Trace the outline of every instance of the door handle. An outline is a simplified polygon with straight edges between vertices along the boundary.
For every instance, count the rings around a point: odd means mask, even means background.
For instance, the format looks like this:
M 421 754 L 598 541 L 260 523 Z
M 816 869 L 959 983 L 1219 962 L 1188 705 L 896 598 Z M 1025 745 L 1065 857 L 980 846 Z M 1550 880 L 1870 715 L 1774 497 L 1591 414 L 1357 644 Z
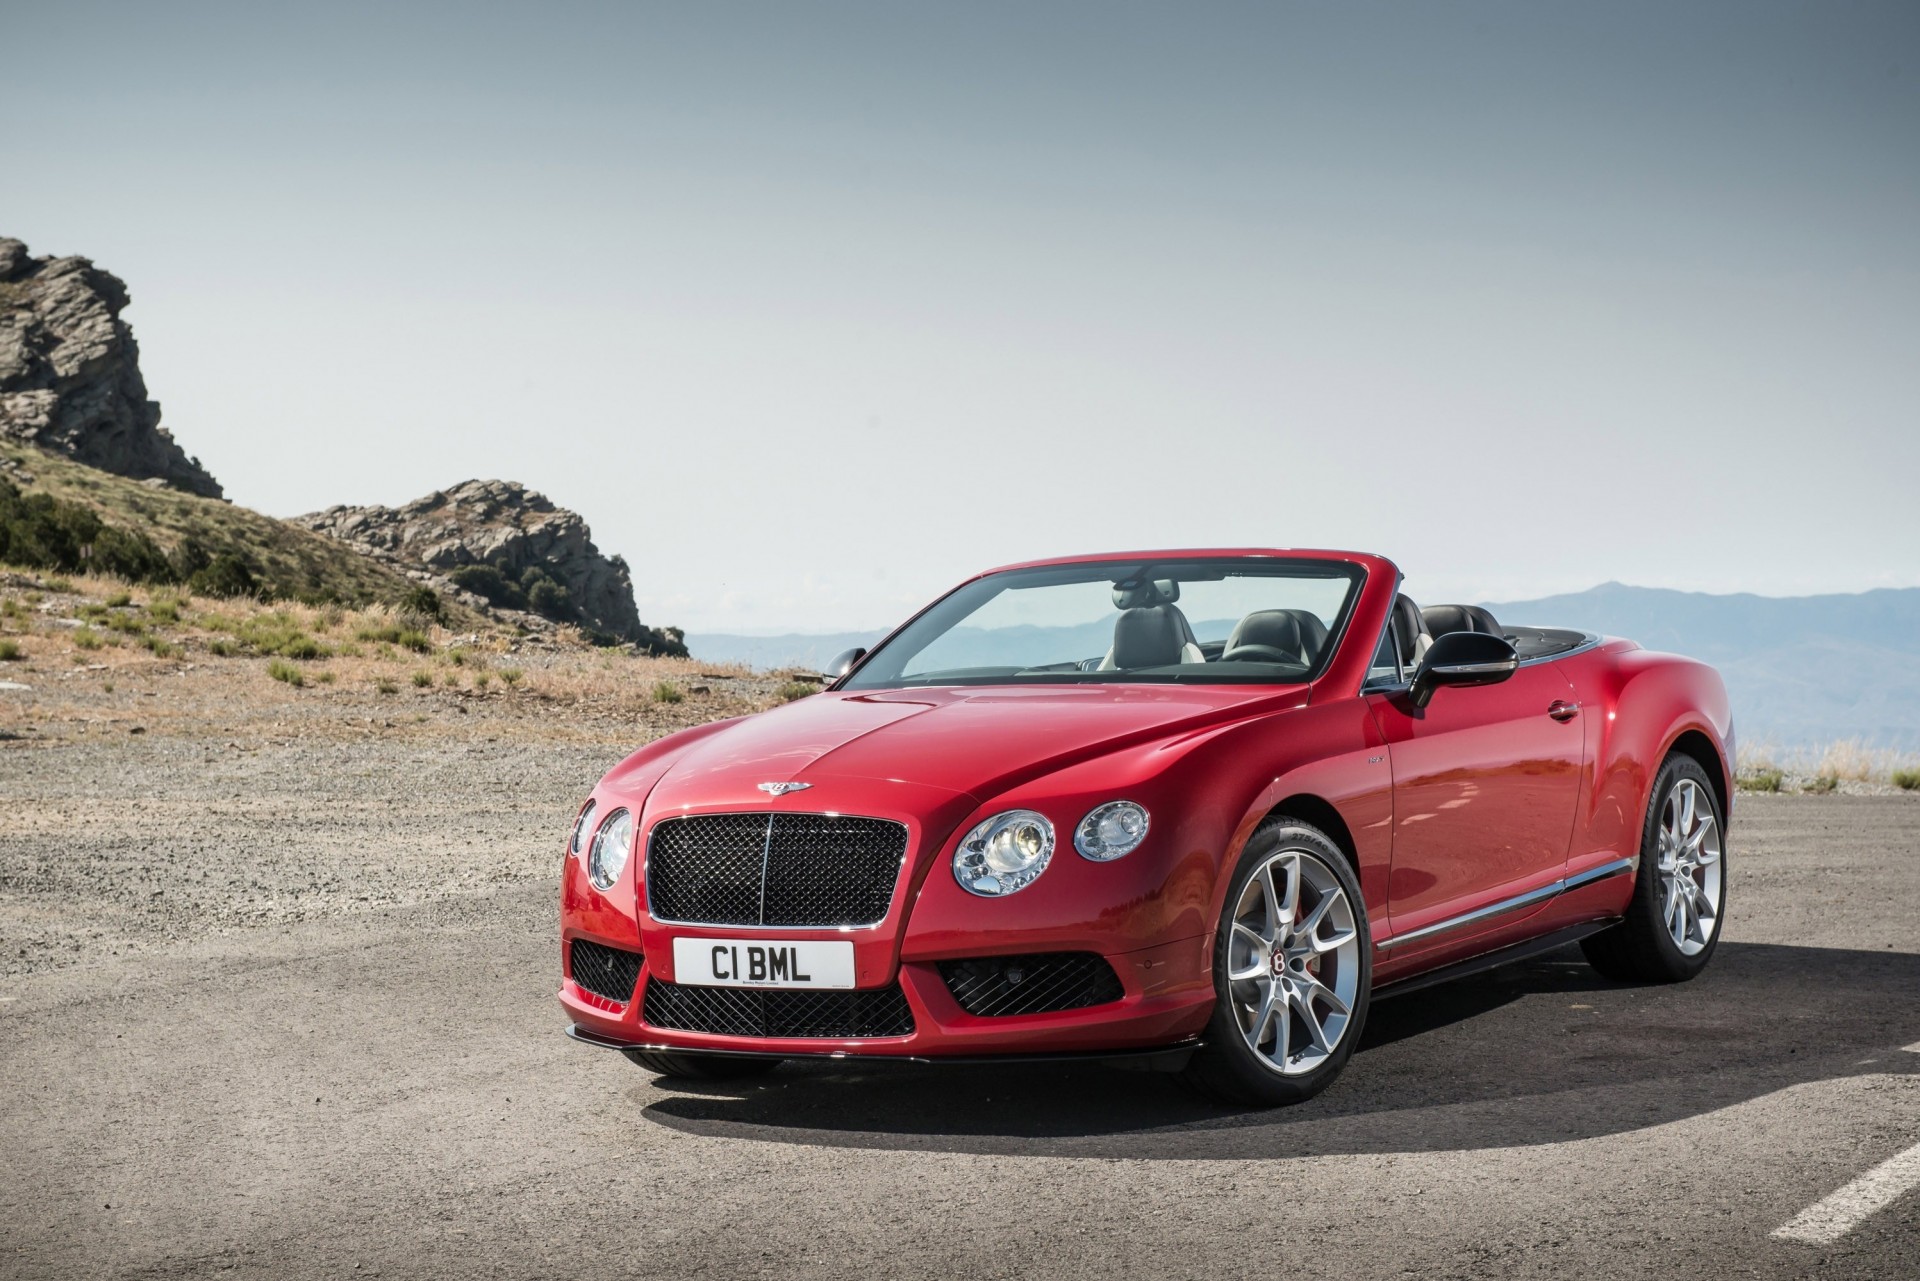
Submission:
M 1581 706 L 1577 703 L 1571 703 L 1556 699 L 1547 710 L 1547 715 L 1558 722 L 1564 723 L 1573 720 L 1579 713 Z

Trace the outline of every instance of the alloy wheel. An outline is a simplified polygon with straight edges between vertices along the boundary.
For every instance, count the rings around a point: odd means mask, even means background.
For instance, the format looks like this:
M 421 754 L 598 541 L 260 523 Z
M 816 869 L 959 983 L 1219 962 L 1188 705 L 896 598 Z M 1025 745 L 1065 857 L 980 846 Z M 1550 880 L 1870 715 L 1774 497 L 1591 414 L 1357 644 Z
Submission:
M 1683 778 L 1675 782 L 1664 802 L 1658 835 L 1657 864 L 1661 894 L 1661 918 L 1672 941 L 1684 956 L 1698 956 L 1712 939 L 1722 904 L 1721 835 L 1713 807 L 1696 780 Z
M 1228 949 L 1229 992 L 1243 1037 L 1262 1065 L 1286 1077 L 1309 1073 L 1331 1056 L 1349 1027 L 1357 994 L 1361 943 L 1351 903 L 1332 869 L 1311 851 L 1290 849 L 1279 851 L 1255 869 L 1243 887 L 1235 909 Z

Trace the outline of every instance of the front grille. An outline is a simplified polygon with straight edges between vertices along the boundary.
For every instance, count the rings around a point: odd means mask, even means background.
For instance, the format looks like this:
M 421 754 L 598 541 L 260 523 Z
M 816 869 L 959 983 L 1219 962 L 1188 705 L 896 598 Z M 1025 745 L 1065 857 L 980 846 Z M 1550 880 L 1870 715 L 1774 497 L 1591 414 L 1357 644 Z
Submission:
M 631 1000 L 641 967 L 642 957 L 638 954 L 609 947 L 586 940 L 574 940 L 570 945 L 569 968 L 574 981 L 582 988 L 604 998 L 624 1004 Z
M 649 978 L 643 997 L 642 1022 L 660 1029 L 768 1038 L 869 1038 L 909 1036 L 915 1029 L 913 1016 L 899 985 L 873 990 L 765 990 L 678 985 Z
M 907 829 L 900 823 L 880 819 L 795 813 L 709 815 L 667 819 L 653 826 L 645 878 L 650 912 L 659 920 L 679 923 L 827 928 L 876 924 L 885 917 L 907 849 Z
M 1110 964 L 1099 955 L 1088 953 L 1053 953 L 940 962 L 940 972 L 955 1000 L 971 1015 L 1002 1016 L 1071 1010 L 1120 1000 L 1125 991 Z

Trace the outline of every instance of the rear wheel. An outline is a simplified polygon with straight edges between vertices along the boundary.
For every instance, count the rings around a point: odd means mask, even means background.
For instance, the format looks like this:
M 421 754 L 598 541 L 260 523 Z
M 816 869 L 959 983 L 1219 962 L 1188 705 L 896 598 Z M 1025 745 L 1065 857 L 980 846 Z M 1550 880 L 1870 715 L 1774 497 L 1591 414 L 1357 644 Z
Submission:
M 1622 981 L 1675 982 L 1690 979 L 1704 968 L 1718 944 L 1726 899 L 1725 823 L 1713 785 L 1703 767 L 1691 757 L 1676 753 L 1667 759 L 1657 776 L 1643 831 L 1639 868 L 1633 897 L 1622 923 L 1581 942 L 1586 958 L 1602 974 Z
M 1276 819 L 1257 829 L 1236 865 L 1217 933 L 1213 961 L 1216 1004 L 1203 1044 L 1186 1070 L 1187 1079 L 1204 1093 L 1227 1102 L 1257 1106 L 1288 1105 L 1311 1097 L 1330 1084 L 1350 1057 L 1366 1018 L 1371 977 L 1369 932 L 1357 879 L 1342 851 L 1323 832 L 1293 819 Z
M 628 1050 L 623 1051 L 632 1062 L 661 1076 L 687 1079 L 732 1080 L 759 1076 L 779 1066 L 780 1059 L 725 1056 L 674 1051 Z

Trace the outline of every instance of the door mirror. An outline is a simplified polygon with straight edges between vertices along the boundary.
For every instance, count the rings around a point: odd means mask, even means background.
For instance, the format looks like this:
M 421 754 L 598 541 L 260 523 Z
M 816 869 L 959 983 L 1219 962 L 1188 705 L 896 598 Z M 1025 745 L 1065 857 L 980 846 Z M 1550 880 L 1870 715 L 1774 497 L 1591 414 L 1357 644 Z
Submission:
M 1425 708 L 1435 689 L 1444 686 L 1475 686 L 1497 683 L 1508 679 L 1518 667 L 1517 651 L 1505 638 L 1482 633 L 1452 632 L 1441 636 L 1433 641 L 1415 671 L 1407 695 L 1415 708 Z
M 821 671 L 829 682 L 835 681 L 846 675 L 869 651 L 864 647 L 856 647 L 842 652 L 829 661 Z

